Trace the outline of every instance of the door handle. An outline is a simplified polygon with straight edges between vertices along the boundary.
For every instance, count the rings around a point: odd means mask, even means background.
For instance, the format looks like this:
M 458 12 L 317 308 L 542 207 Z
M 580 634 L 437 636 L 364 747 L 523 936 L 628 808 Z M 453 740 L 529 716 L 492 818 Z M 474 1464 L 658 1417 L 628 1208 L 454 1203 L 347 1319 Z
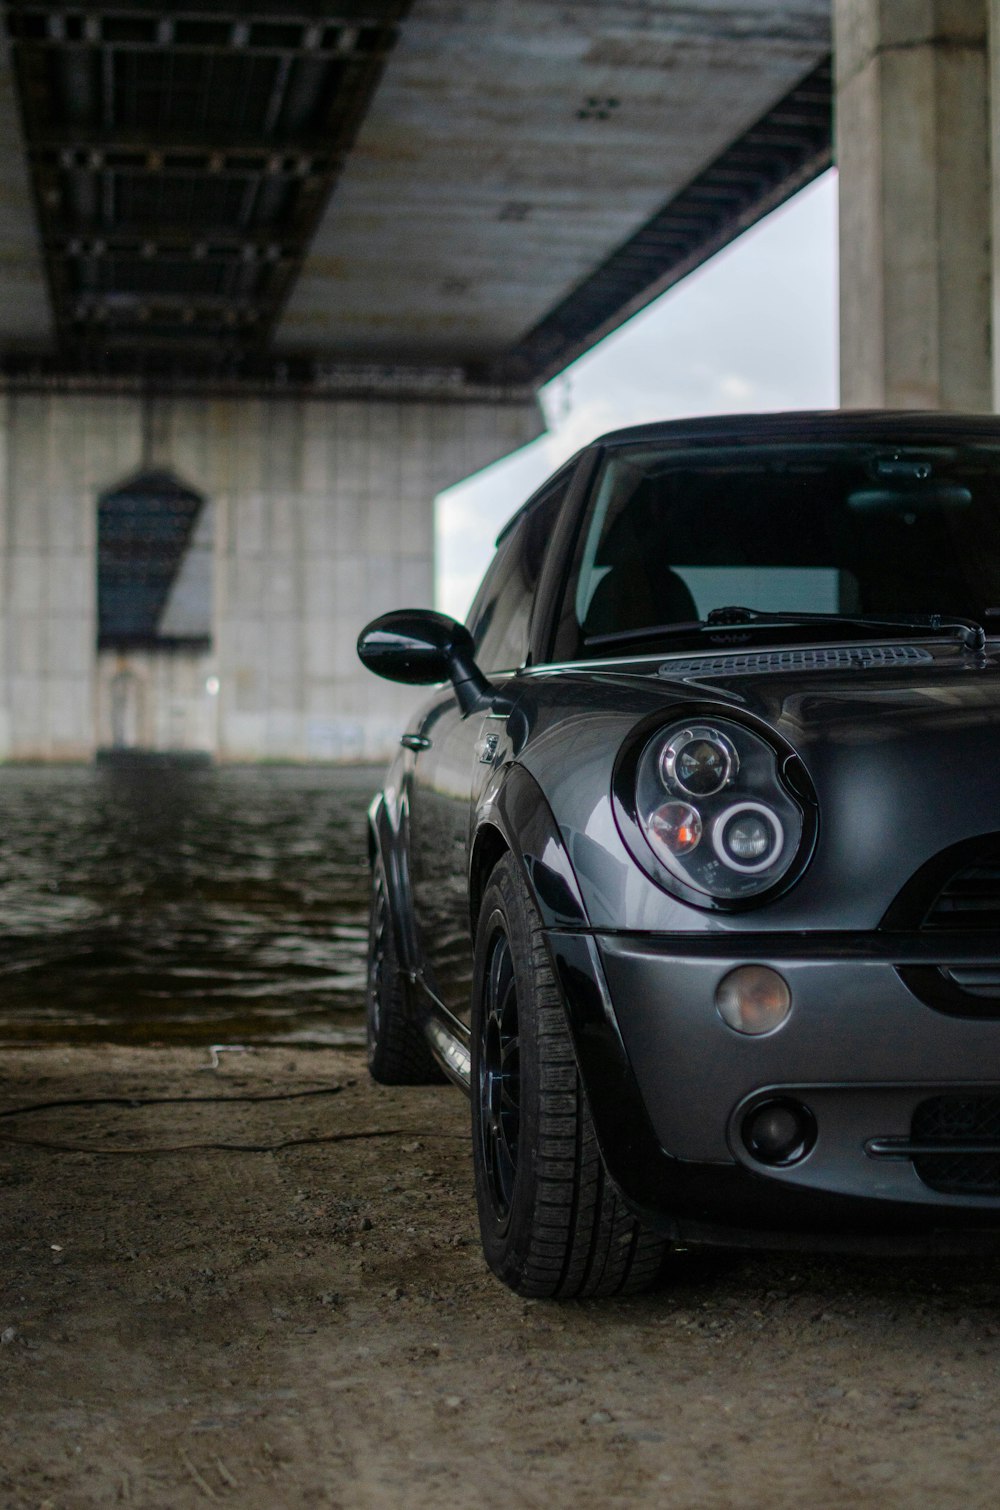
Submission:
M 404 733 L 400 738 L 400 743 L 403 747 L 412 751 L 419 752 L 431 748 L 431 740 L 423 735 L 412 733 Z

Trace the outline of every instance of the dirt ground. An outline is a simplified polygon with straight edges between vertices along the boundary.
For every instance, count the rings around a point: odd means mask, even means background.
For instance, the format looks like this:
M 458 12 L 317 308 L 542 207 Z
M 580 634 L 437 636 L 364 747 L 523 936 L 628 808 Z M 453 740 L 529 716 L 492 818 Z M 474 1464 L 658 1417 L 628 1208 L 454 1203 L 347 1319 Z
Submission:
M 1000 1440 L 1000 1264 L 743 1258 L 691 1265 L 669 1288 L 638 1300 L 557 1305 L 514 1298 L 484 1270 L 476 1237 L 463 1098 L 447 1088 L 391 1091 L 371 1086 L 358 1053 L 267 1049 L 211 1057 L 204 1049 L 104 1048 L 8 1050 L 0 1113 L 0 1505 L 48 1510 L 123 1504 L 184 1510 L 217 1502 L 249 1507 L 677 1506 L 682 1507 L 997 1507 L 997 1444 Z

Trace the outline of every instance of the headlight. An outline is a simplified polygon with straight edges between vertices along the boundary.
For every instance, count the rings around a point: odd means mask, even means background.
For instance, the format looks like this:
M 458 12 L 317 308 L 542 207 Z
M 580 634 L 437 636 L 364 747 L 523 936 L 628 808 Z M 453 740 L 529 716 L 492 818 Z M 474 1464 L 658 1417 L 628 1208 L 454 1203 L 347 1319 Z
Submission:
M 718 730 L 711 726 L 693 725 L 678 731 L 663 748 L 660 758 L 665 785 L 679 789 L 692 796 L 708 796 L 720 791 L 730 783 L 738 770 L 738 756 L 730 741 Z
M 691 901 L 737 903 L 768 892 L 786 877 L 805 847 L 805 816 L 801 803 L 781 779 L 781 767 L 790 755 L 751 728 L 728 719 L 700 718 L 670 724 L 656 731 L 627 765 L 634 801 L 622 801 L 656 863 L 653 872 L 661 882 Z M 626 800 L 628 794 L 619 783 L 615 794 Z
M 780 855 L 784 839 L 783 826 L 774 811 L 757 802 L 739 802 L 723 812 L 714 823 L 712 837 L 716 852 L 725 865 L 744 873 L 755 873 L 768 869 Z

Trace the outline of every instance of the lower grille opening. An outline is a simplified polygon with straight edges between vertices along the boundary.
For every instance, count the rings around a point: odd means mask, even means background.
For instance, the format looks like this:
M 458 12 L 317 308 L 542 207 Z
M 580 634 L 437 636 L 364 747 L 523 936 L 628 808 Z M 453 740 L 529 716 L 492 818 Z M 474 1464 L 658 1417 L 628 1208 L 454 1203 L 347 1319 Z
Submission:
M 986 863 L 967 867 L 954 874 L 941 889 L 929 909 L 923 923 L 923 928 L 940 931 L 946 931 L 965 928 L 996 928 L 1000 920 L 1000 864 Z
M 915 1110 L 912 1123 L 912 1142 L 923 1147 L 912 1156 L 915 1171 L 924 1183 L 939 1193 L 978 1196 L 1000 1196 L 1000 1094 L 985 1095 L 945 1095 L 923 1102 Z M 936 1145 L 933 1152 L 928 1151 L 928 1145 Z
M 904 985 L 922 1002 L 936 1011 L 952 1016 L 993 1020 L 1000 1017 L 1000 967 L 996 964 L 983 965 L 897 965 L 896 970 Z

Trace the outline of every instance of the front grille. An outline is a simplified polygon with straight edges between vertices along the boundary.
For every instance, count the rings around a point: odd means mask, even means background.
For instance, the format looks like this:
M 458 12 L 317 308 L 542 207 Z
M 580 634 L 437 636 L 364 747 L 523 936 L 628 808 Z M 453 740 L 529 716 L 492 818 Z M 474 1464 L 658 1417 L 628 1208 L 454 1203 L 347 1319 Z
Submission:
M 1000 929 L 1000 862 L 989 862 L 969 866 L 957 871 L 942 887 L 928 909 L 923 924 L 924 928 L 942 931 L 966 929 L 983 930 Z
M 945 1194 L 977 1196 L 1000 1196 L 1000 1094 L 985 1095 L 945 1095 L 923 1102 L 914 1111 L 911 1138 L 920 1151 L 913 1154 L 913 1165 L 920 1179 L 932 1189 Z M 940 1150 L 926 1151 L 930 1145 L 941 1145 Z
M 880 930 L 907 933 L 917 930 L 940 938 L 941 957 L 918 963 L 896 964 L 896 970 L 907 988 L 928 1007 L 948 1015 L 967 1018 L 1000 1018 L 1000 834 L 992 833 L 949 847 L 919 869 L 899 892 L 881 920 Z

